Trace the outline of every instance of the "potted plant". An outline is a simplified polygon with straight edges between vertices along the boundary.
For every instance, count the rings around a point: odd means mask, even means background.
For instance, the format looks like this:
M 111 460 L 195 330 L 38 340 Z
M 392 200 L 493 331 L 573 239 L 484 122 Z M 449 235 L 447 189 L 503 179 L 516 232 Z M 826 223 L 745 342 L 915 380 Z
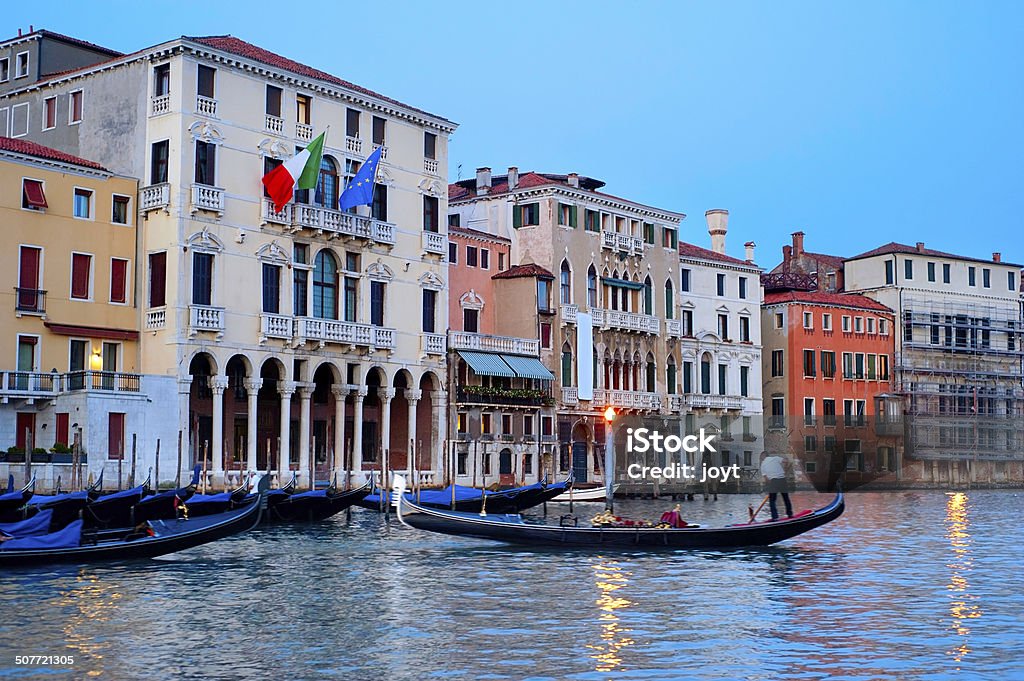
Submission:
M 57 441 L 51 449 L 53 463 L 72 463 L 72 450 L 67 444 Z
M 49 451 L 41 447 L 37 447 L 32 450 L 31 459 L 33 463 L 50 463 L 52 455 Z
M 6 460 L 9 463 L 23 463 L 25 460 L 25 454 L 24 449 L 15 445 L 10 447 L 7 449 Z

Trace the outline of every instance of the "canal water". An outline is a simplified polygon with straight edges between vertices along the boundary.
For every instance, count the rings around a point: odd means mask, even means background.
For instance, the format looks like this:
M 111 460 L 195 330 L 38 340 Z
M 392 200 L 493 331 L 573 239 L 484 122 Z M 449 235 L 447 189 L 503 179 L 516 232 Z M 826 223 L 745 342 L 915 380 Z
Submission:
M 1024 493 L 1015 491 L 852 493 L 843 519 L 776 547 L 756 550 L 659 553 L 531 550 L 421 533 L 360 509 L 317 526 L 266 528 L 167 558 L 106 567 L 21 570 L 0 573 L 0 678 L 81 679 L 467 679 L 1001 679 L 1024 678 Z M 696 522 L 721 523 L 742 519 L 754 497 L 724 497 L 683 503 L 683 517 Z M 73 667 L 15 665 L 15 655 L 73 655 Z M 618 513 L 655 518 L 670 502 L 632 501 L 619 504 Z M 797 508 L 825 505 L 827 495 L 796 494 Z M 579 503 L 575 511 L 585 518 L 601 506 Z M 551 515 L 568 510 L 552 503 Z

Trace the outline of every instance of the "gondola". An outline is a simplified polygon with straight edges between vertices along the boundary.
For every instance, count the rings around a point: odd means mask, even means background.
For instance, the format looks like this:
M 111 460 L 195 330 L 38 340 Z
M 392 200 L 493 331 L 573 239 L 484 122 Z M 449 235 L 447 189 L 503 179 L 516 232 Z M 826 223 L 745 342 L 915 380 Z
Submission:
M 505 490 L 491 491 L 454 485 L 454 510 L 471 513 L 518 513 L 537 506 L 562 494 L 571 488 L 572 480 L 571 476 L 564 481 L 551 484 L 543 482 Z M 415 500 L 419 505 L 430 508 L 452 510 L 452 485 L 439 490 L 421 490 L 417 493 L 406 492 L 408 500 Z M 366 496 L 357 506 L 371 510 L 382 510 L 380 491 Z
M 150 480 L 148 477 L 143 484 L 132 488 L 100 496 L 95 499 L 90 499 L 82 510 L 82 518 L 87 528 L 96 528 L 100 529 L 128 527 L 134 525 L 132 512 L 135 505 L 139 503 L 148 492 Z
M 612 526 L 582 527 L 575 524 L 549 525 L 526 523 L 520 515 L 467 513 L 434 509 L 417 504 L 400 492 L 397 505 L 399 521 L 410 527 L 444 534 L 485 539 L 524 545 L 569 546 L 586 548 L 609 547 L 668 549 L 719 549 L 769 545 L 792 538 L 833 521 L 843 513 L 845 505 L 842 493 L 838 492 L 832 502 L 820 509 L 799 514 L 793 518 L 759 523 L 730 525 L 718 528 L 691 526 L 683 528 L 663 527 L 626 527 Z M 396 491 L 404 492 L 404 480 L 396 479 Z
M 287 495 L 272 506 L 269 502 L 265 520 L 271 522 L 319 521 L 332 516 L 348 508 L 362 499 L 370 493 L 370 482 L 368 481 L 362 486 L 355 489 L 338 491 L 334 483 L 325 490 L 315 490 Z
M 28 503 L 34 495 L 34 491 L 36 480 L 34 476 L 21 490 L 8 492 L 0 495 L 0 518 L 6 519 L 10 516 L 14 515 Z M 9 478 L 8 489 L 12 488 L 11 478 Z
M 201 466 L 197 464 L 194 468 L 192 477 L 188 485 L 182 487 L 145 496 L 132 509 L 131 525 L 146 520 L 168 519 L 176 517 L 178 504 L 189 500 L 194 495 L 199 482 Z
M 222 513 L 247 503 L 253 495 L 249 494 L 250 481 L 247 475 L 238 487 L 233 490 L 212 494 L 193 494 L 186 504 L 189 516 L 203 516 L 218 513 Z
M 73 520 L 80 517 L 81 512 L 89 501 L 99 498 L 102 481 L 102 472 L 98 479 L 85 490 L 76 491 L 51 495 L 34 495 L 22 511 L 22 517 L 27 519 L 45 511 L 50 511 L 51 516 L 50 530 L 56 530 L 62 528 Z
M 258 524 L 262 513 L 263 501 L 269 480 L 262 478 L 259 484 L 259 494 L 255 495 L 248 504 L 236 510 L 196 518 L 148 521 L 137 527 L 115 532 L 93 533 L 84 528 L 83 519 L 75 520 L 59 531 L 43 535 L 20 537 L 0 542 L 0 567 L 21 565 L 67 563 L 87 563 L 148 558 L 176 552 L 249 530 Z

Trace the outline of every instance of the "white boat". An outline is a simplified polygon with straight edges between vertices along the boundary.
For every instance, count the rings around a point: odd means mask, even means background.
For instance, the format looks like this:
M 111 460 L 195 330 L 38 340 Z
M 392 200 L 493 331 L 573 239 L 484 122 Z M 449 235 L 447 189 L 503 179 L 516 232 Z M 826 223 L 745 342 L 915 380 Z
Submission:
M 574 488 L 569 492 L 565 492 L 553 498 L 552 502 L 603 502 L 606 498 L 606 491 L 604 486 L 588 488 L 579 489 Z

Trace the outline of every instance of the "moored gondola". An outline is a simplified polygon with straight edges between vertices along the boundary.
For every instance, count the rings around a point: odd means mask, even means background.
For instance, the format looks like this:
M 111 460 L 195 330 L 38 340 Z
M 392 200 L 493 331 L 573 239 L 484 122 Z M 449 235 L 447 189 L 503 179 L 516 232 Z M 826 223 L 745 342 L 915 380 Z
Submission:
M 148 493 L 150 481 L 148 477 L 143 484 L 132 488 L 100 496 L 95 499 L 90 499 L 82 510 L 82 518 L 87 528 L 96 528 L 100 529 L 128 527 L 133 525 L 133 509 Z
M 370 483 L 368 480 L 363 486 L 350 490 L 338 490 L 333 482 L 327 489 L 295 493 L 286 496 L 273 505 L 268 504 L 265 521 L 273 522 L 319 521 L 332 516 L 352 506 L 370 493 Z
M 518 514 L 483 514 L 434 509 L 417 504 L 404 494 L 404 481 L 396 475 L 396 490 L 399 500 L 397 505 L 399 520 L 409 527 L 450 535 L 486 539 L 521 545 L 567 546 L 585 548 L 601 548 L 612 547 L 662 549 L 719 549 L 769 545 L 792 538 L 833 521 L 843 514 L 845 505 L 842 493 L 838 492 L 830 504 L 817 510 L 799 514 L 793 518 L 754 524 L 740 524 L 714 528 L 695 526 L 680 528 L 665 526 L 607 526 L 583 527 L 572 524 L 549 525 L 528 523 Z
M 212 494 L 193 494 L 186 504 L 189 516 L 201 516 L 224 512 L 246 504 L 251 496 L 249 492 L 251 480 L 249 475 L 244 476 L 239 486 L 233 490 Z
M 561 482 L 551 483 L 541 482 L 505 490 L 492 491 L 456 485 L 437 490 L 424 490 L 406 493 L 407 498 L 414 501 L 419 505 L 430 508 L 452 510 L 454 497 L 454 510 L 463 512 L 476 513 L 483 511 L 490 513 L 518 513 L 537 506 L 562 494 L 572 487 L 572 476 Z M 368 495 L 356 505 L 371 510 L 382 510 L 381 495 L 379 490 Z
M 192 477 L 188 485 L 182 487 L 145 496 L 135 505 L 132 511 L 132 524 L 147 520 L 166 519 L 175 518 L 177 514 L 177 509 L 181 502 L 186 502 L 194 495 L 199 482 L 201 466 L 197 464 L 194 468 Z
M 15 515 L 30 501 L 34 494 L 36 480 L 34 475 L 25 486 L 20 490 L 14 491 L 10 491 L 0 495 L 0 517 L 7 521 L 11 515 Z M 10 489 L 13 485 L 9 482 L 8 486 Z

